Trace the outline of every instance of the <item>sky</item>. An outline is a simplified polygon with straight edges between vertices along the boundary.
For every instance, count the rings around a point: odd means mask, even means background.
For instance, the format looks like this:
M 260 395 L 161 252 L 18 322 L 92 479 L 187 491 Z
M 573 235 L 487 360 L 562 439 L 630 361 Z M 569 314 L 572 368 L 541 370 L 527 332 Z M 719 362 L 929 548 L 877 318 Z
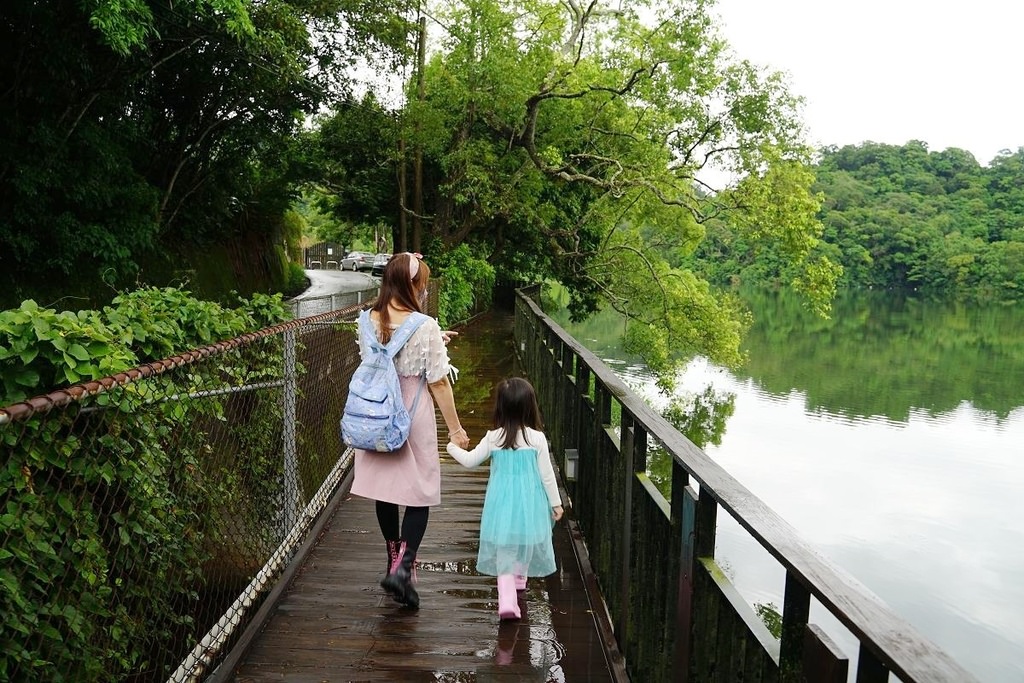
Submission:
M 805 97 L 804 119 L 814 146 L 857 144 L 868 141 L 901 145 L 910 140 L 923 140 L 933 152 L 956 146 L 969 151 L 985 166 L 1002 150 L 1024 147 L 1024 88 L 1020 88 L 1024 55 L 1020 35 L 1024 22 L 1024 4 L 1013 0 L 974 0 L 965 3 L 946 0 L 717 0 L 715 11 L 722 19 L 720 30 L 739 56 L 790 75 L 791 92 Z

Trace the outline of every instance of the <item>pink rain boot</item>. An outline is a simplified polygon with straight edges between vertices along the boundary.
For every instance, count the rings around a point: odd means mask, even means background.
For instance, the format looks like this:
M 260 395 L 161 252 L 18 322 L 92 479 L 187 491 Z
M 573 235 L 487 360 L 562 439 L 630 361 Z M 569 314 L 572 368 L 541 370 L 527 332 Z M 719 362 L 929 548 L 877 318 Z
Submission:
M 515 577 L 511 574 L 502 574 L 497 577 L 498 593 L 498 611 L 500 620 L 519 620 L 521 615 L 515 585 Z
M 399 540 L 386 540 L 388 556 L 388 560 L 385 573 L 385 579 L 379 583 L 392 597 L 396 601 L 401 601 L 401 596 L 390 586 L 386 580 L 387 576 L 395 573 L 399 564 L 402 542 Z
M 398 562 L 392 566 L 392 571 L 382 580 L 381 585 L 385 590 L 392 594 L 397 601 L 414 609 L 419 609 L 419 594 L 412 585 L 415 581 L 415 552 L 408 550 L 406 543 L 402 541 L 399 550 Z
M 527 584 L 527 578 L 525 574 L 525 566 L 517 562 L 514 567 L 515 571 L 515 587 L 517 591 L 521 591 L 526 590 Z

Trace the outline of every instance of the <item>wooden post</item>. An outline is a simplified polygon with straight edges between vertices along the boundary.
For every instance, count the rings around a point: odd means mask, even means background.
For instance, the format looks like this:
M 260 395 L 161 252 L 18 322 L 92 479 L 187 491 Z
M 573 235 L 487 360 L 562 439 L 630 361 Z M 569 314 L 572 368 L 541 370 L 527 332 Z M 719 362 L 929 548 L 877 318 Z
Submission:
M 702 489 L 697 501 L 696 520 L 696 557 L 714 557 L 716 540 L 717 514 L 717 501 L 707 492 Z
M 790 571 L 786 575 L 783 612 L 782 634 L 780 646 L 780 679 L 783 683 L 799 681 L 802 675 L 804 634 L 808 624 L 811 594 Z
M 622 408 L 621 421 L 620 453 L 622 472 L 622 506 L 620 555 L 620 607 L 616 622 L 616 631 L 621 647 L 625 648 L 628 641 L 629 610 L 631 603 L 632 523 L 632 492 L 635 473 L 634 464 L 634 426 L 633 417 L 626 410 Z
M 680 514 L 677 527 L 681 536 L 682 546 L 681 551 L 678 594 L 676 616 L 676 633 L 675 656 L 677 680 L 681 683 L 686 683 L 690 680 L 693 613 L 693 591 L 694 573 L 696 566 L 696 545 L 695 540 L 697 500 L 697 494 L 688 484 L 680 493 Z M 673 469 L 683 469 L 674 462 Z M 677 479 L 674 473 L 673 482 Z
M 803 662 L 802 683 L 846 683 L 848 679 L 848 660 L 832 640 L 816 624 L 809 624 L 805 631 L 803 653 Z
M 887 669 L 874 654 L 861 642 L 859 651 L 857 668 L 856 683 L 886 683 L 889 679 L 889 673 Z

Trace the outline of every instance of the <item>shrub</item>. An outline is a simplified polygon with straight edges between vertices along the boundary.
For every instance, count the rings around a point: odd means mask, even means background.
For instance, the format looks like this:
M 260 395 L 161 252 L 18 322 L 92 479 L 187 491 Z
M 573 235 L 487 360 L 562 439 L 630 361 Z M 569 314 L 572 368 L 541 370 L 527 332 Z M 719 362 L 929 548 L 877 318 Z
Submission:
M 439 299 L 439 322 L 443 329 L 462 321 L 484 308 L 483 302 L 489 302 L 495 282 L 495 272 L 493 266 L 485 260 L 474 255 L 468 246 L 464 244 L 442 254 L 435 259 L 443 282 Z
M 212 529 L 219 520 L 204 502 L 219 499 L 218 478 L 203 470 L 209 457 L 200 438 L 183 445 L 180 434 L 195 431 L 200 424 L 221 422 L 224 403 L 218 399 L 189 403 L 151 400 L 181 389 L 169 377 L 157 376 L 89 398 L 87 411 L 81 403 L 0 427 L 0 437 L 7 455 L 0 472 L 0 606 L 5 618 L 0 630 L 0 680 L 112 681 L 140 671 L 160 671 L 167 663 L 154 660 L 192 622 L 188 605 L 195 604 Z M 94 379 L 247 332 L 287 317 L 280 296 L 259 295 L 233 309 L 196 299 L 180 288 L 148 288 L 122 294 L 101 311 L 57 312 L 27 300 L 17 309 L 0 312 L 0 376 L 4 385 L 0 406 L 70 383 Z M 245 380 L 279 364 L 279 352 L 272 346 L 236 368 L 218 361 L 182 374 L 190 389 L 222 385 L 227 379 Z M 266 417 L 272 402 L 268 396 L 254 413 Z M 265 471 L 248 478 L 264 482 Z

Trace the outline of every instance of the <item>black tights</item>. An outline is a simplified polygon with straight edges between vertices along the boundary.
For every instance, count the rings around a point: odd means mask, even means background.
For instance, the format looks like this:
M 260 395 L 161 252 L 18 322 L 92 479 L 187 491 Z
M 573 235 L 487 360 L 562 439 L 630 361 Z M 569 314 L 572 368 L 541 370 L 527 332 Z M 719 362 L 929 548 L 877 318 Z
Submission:
M 397 504 L 380 501 L 376 501 L 376 513 L 381 532 L 386 540 L 404 540 L 408 549 L 412 552 L 417 551 L 425 533 L 429 517 L 429 507 L 421 507 L 407 506 L 399 530 L 399 508 Z

